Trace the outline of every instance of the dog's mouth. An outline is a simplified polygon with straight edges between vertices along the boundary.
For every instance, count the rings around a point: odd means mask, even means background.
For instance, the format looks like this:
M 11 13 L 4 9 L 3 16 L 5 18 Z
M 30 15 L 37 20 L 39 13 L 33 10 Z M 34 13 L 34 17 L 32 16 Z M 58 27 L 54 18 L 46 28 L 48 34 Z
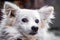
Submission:
M 33 32 L 33 31 L 28 34 L 32 35 L 36 35 L 37 33 L 38 32 Z

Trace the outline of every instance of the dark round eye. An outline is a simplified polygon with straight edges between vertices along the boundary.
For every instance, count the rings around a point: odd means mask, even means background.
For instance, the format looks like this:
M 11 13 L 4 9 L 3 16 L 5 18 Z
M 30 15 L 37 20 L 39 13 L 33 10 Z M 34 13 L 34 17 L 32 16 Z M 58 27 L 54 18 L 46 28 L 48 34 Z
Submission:
M 23 18 L 22 21 L 23 22 L 28 22 L 28 19 L 27 18 Z
M 34 21 L 37 23 L 39 23 L 39 20 L 37 19 Z

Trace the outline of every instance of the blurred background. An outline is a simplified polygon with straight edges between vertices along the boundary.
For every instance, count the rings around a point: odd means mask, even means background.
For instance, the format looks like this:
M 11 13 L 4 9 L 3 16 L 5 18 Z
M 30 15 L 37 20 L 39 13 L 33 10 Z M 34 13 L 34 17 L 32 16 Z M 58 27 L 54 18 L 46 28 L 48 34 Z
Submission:
M 9 1 L 14 3 L 18 5 L 19 7 L 23 9 L 23 8 L 28 9 L 38 9 L 45 5 L 50 5 L 54 6 L 55 10 L 54 9 L 55 13 L 54 16 L 55 14 L 55 19 L 52 19 L 53 24 L 50 23 L 49 25 L 52 27 L 48 30 L 52 31 L 56 31 L 55 32 L 56 35 L 60 35 L 60 0 L 11 0 L 13 1 L 7 0 L 0 0 L 0 9 L 4 8 L 3 7 L 4 1 Z M 3 13 L 0 11 L 0 22 L 2 19 L 2 17 L 1 17 Z

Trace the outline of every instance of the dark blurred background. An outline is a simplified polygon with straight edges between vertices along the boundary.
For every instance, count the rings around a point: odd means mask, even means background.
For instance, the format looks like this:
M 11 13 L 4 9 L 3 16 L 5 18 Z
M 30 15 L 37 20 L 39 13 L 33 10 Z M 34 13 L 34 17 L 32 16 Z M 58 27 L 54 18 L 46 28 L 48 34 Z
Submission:
M 7 0 L 0 0 L 0 9 L 4 8 L 3 7 L 4 1 L 8 1 L 12 2 L 16 4 L 21 8 L 32 9 L 38 9 L 45 5 L 50 5 L 54 6 L 55 10 L 55 17 L 57 18 L 53 19 L 52 20 L 53 24 L 50 23 L 51 28 L 49 29 L 51 30 L 55 30 L 60 32 L 60 0 L 11 0 L 13 1 Z M 3 13 L 0 11 L 0 22 L 2 19 L 2 17 L 1 17 Z

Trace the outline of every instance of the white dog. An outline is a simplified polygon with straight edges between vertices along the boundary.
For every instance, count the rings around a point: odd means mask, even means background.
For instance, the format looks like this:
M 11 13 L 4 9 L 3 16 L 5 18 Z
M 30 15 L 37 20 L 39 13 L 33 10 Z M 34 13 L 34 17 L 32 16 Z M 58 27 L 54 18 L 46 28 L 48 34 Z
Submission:
M 38 10 L 22 9 L 18 7 L 18 6 L 14 4 L 9 2 L 5 2 L 4 4 L 4 8 L 2 9 L 3 15 L 4 13 L 3 18 L 5 18 L 1 21 L 0 26 L 0 39 L 3 40 L 22 40 L 22 38 L 21 37 L 26 34 L 27 35 L 36 37 L 37 40 L 58 40 L 54 38 L 56 37 L 51 33 L 48 32 L 48 27 L 49 29 L 48 22 L 48 21 L 51 22 L 50 19 L 54 17 L 53 16 L 52 14 L 54 13 L 54 7 L 50 6 L 45 6 L 41 8 Z M 24 33 L 25 33 L 25 34 L 24 35 Z

